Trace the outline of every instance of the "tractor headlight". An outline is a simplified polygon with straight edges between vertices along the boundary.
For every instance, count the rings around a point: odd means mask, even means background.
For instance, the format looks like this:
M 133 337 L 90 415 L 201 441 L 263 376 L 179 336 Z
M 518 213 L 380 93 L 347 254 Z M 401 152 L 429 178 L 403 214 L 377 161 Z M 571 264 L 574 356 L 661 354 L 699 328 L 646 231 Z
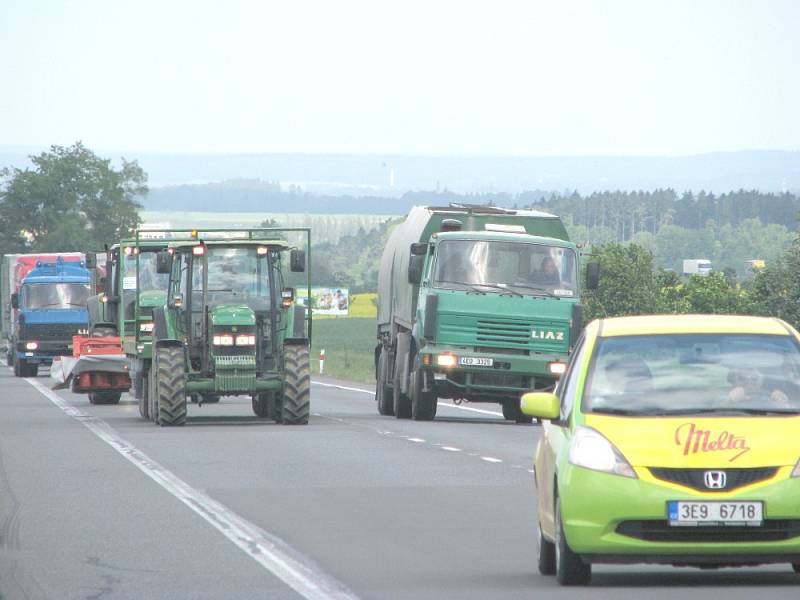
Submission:
M 30 341 L 26 343 L 26 350 L 34 350 L 38 349 L 39 346 L 37 341 Z
M 148 334 L 152 334 L 154 330 L 154 322 L 144 322 L 139 324 L 139 332 L 142 333 Z
M 236 336 L 236 346 L 254 346 L 256 342 L 256 336 L 253 334 L 241 334 Z
M 233 335 L 229 334 L 218 334 L 213 336 L 213 344 L 220 346 L 234 346 L 234 339 Z

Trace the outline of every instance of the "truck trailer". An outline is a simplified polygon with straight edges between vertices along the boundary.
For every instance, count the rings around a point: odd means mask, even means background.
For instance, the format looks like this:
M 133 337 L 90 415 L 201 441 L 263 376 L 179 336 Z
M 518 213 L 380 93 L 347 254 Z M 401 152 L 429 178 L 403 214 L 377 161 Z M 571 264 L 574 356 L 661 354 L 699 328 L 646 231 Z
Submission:
M 576 245 L 569 241 L 565 227 L 557 215 L 531 210 L 515 210 L 460 204 L 443 207 L 415 207 L 390 236 L 381 259 L 378 287 L 377 344 L 374 351 L 377 407 L 380 414 L 419 420 L 434 419 L 439 398 L 501 404 L 505 418 L 522 423 L 531 421 L 519 411 L 519 395 L 529 389 L 551 389 L 564 369 L 582 327 L 582 316 L 579 255 Z M 598 272 L 594 263 L 587 271 L 588 286 L 596 286 Z

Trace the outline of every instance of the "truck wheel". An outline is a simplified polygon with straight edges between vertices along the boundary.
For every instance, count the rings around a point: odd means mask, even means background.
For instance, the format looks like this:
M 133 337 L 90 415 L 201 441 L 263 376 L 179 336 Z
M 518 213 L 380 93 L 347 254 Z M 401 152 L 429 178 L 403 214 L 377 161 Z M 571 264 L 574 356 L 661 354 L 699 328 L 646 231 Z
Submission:
M 411 401 L 409 397 L 401 392 L 400 381 L 400 374 L 396 372 L 393 383 L 393 404 L 395 417 L 399 419 L 407 419 L 411 417 Z
M 22 359 L 18 359 L 15 364 L 15 376 L 24 378 L 29 377 L 37 377 L 38 373 L 38 365 L 34 364 L 33 365 L 29 364 L 26 360 Z
M 14 365 L 13 356 L 12 352 L 9 350 L 7 350 L 6 355 L 7 366 L 11 367 Z
M 22 377 L 21 370 L 20 372 L 19 360 L 14 360 L 13 363 L 13 368 L 14 376 L 17 377 Z
M 156 388 L 158 407 L 158 421 L 163 426 L 180 426 L 185 424 L 187 413 L 187 400 L 185 388 L 185 369 L 183 348 L 174 346 L 157 347 L 155 365 Z
M 386 384 L 386 377 L 388 370 L 388 353 L 384 347 L 379 354 L 376 378 L 376 396 L 377 408 L 380 415 L 394 415 L 394 409 L 393 396 L 391 390 Z
M 502 410 L 504 418 L 520 424 L 529 424 L 532 422 L 532 418 L 522 413 L 519 403 L 519 399 L 512 399 L 506 400 L 502 403 Z
M 283 398 L 281 410 L 281 422 L 288 425 L 301 424 L 308 424 L 310 409 L 310 363 L 308 346 L 285 346 L 284 357 L 284 373 Z
M 149 420 L 149 404 L 150 388 L 149 373 L 144 373 L 142 376 L 142 389 L 138 399 L 138 406 L 140 415 L 144 420 Z
M 436 414 L 437 409 L 438 399 L 435 393 L 431 391 L 423 392 L 423 371 L 416 369 L 410 373 L 411 409 L 411 415 L 414 420 L 421 421 L 429 421 L 434 419 Z
M 259 417 L 265 418 L 269 416 L 270 393 L 268 392 L 252 395 L 252 409 L 255 415 Z

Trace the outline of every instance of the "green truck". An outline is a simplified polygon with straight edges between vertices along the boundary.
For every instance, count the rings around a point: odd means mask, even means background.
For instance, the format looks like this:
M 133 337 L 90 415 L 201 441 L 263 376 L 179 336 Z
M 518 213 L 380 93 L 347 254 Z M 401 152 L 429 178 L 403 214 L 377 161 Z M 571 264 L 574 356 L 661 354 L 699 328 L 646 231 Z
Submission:
M 519 409 L 519 394 L 530 389 L 550 389 L 563 371 L 582 326 L 582 316 L 579 253 L 558 217 L 544 212 L 460 204 L 443 207 L 415 207 L 391 234 L 381 259 L 378 287 L 377 343 L 375 353 L 377 407 L 380 414 L 426 421 L 436 416 L 438 398 L 500 403 L 506 419 L 522 423 L 531 421 Z M 587 287 L 595 287 L 598 275 L 596 263 L 587 267 Z

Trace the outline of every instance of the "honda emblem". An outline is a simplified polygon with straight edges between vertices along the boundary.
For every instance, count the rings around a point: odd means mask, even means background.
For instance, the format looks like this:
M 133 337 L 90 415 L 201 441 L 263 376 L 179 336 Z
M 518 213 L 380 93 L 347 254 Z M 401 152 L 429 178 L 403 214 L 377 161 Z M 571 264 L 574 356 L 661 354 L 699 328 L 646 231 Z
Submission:
M 725 471 L 705 471 L 704 476 L 704 482 L 707 489 L 724 489 L 727 484 L 727 479 Z

